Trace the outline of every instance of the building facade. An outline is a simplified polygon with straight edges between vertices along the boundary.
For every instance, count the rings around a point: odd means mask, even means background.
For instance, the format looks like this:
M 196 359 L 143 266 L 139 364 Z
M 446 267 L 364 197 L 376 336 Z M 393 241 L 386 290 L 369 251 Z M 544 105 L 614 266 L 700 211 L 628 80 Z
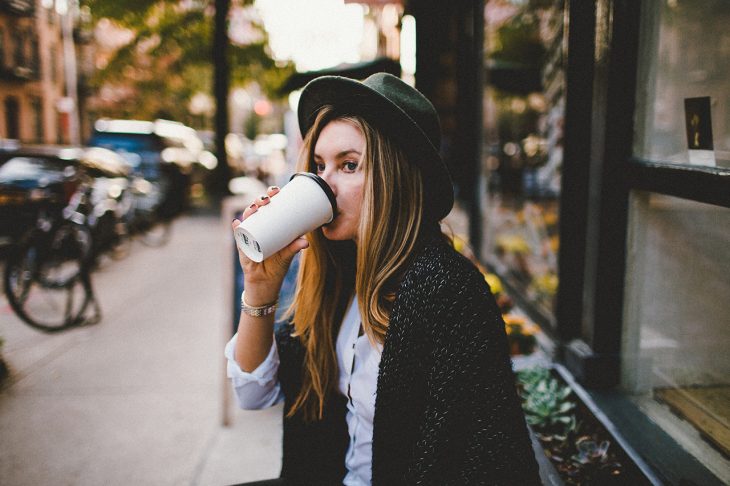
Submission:
M 587 390 L 598 411 L 634 456 L 646 465 L 653 484 L 730 484 L 730 299 L 730 76 L 730 34 L 726 28 L 730 13 L 726 0 L 471 1 L 448 5 L 434 0 L 405 1 L 405 12 L 415 16 L 418 38 L 416 85 L 434 101 L 442 117 L 447 144 L 442 150 L 451 163 L 460 206 L 468 213 L 470 240 L 481 261 L 500 276 L 553 343 L 554 358 Z
M 59 143 L 68 142 L 68 120 L 64 112 L 64 81 L 61 19 L 53 7 L 53 1 L 48 5 L 40 0 L 0 0 L 0 105 L 2 113 L 0 117 L 0 139 L 11 139 L 26 143 Z

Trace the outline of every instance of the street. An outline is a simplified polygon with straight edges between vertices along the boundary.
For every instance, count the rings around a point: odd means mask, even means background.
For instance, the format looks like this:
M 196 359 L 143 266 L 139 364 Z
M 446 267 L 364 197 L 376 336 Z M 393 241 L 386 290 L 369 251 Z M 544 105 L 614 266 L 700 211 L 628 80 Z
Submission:
M 280 466 L 280 407 L 262 411 L 233 411 L 231 427 L 222 426 L 224 378 L 223 346 L 232 331 L 227 311 L 229 289 L 224 265 L 230 265 L 230 224 L 209 210 L 198 210 L 175 221 L 171 241 L 163 248 L 149 248 L 135 241 L 129 256 L 121 261 L 106 261 L 91 276 L 103 316 L 101 323 L 52 335 L 33 330 L 13 315 L 4 297 L 0 297 L 0 338 L 4 341 L 2 352 L 11 374 L 0 391 L 0 482 L 4 485 L 68 484 L 73 485 L 220 485 L 276 477 Z

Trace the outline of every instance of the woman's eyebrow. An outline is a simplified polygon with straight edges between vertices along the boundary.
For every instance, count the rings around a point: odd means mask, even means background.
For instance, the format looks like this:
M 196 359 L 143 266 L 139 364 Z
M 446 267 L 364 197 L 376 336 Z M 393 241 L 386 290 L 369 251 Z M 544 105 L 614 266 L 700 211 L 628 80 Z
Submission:
M 352 153 L 354 153 L 360 156 L 362 154 L 359 150 L 355 149 L 348 149 L 338 152 L 334 157 L 338 159 L 344 157 Z M 322 156 L 316 153 L 314 155 L 314 159 L 322 159 Z
M 335 156 L 338 158 L 339 158 L 343 157 L 352 153 L 354 153 L 358 155 L 361 155 L 361 152 L 355 149 L 348 149 L 340 152 Z

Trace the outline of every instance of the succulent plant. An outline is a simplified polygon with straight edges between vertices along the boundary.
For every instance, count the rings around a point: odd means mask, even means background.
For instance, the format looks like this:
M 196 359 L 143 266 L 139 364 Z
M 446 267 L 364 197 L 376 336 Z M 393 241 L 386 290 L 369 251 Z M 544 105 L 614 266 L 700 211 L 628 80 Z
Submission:
M 517 374 L 518 383 L 519 383 L 527 394 L 541 381 L 546 380 L 552 376 L 549 369 L 541 367 L 533 367 L 518 371 Z
M 577 451 L 571 458 L 574 465 L 579 468 L 583 477 L 587 483 L 606 484 L 612 484 L 617 481 L 622 472 L 622 466 L 620 462 L 613 459 L 609 453 L 610 442 L 606 440 L 599 442 L 592 437 L 582 436 L 575 441 L 575 447 Z
M 564 483 L 569 486 L 590 484 L 613 485 L 626 480 L 624 470 L 615 450 L 610 452 L 611 441 L 605 439 L 606 434 L 584 417 L 579 422 L 577 418 L 586 412 L 583 407 L 578 407 L 577 402 L 572 395 L 572 389 L 555 377 L 549 368 L 535 367 L 516 372 L 525 417 L 544 449 L 545 453 L 559 473 Z
M 546 432 L 563 436 L 576 427 L 574 414 L 575 402 L 569 399 L 573 391 L 567 386 L 562 384 L 551 375 L 549 370 L 537 368 L 518 373 L 520 383 L 522 387 L 523 407 L 528 424 L 534 427 L 540 432 Z
M 607 440 L 598 443 L 590 438 L 585 436 L 578 439 L 575 443 L 578 453 L 571 458 L 580 464 L 584 465 L 592 463 L 605 463 L 608 457 L 607 453 L 611 442 Z

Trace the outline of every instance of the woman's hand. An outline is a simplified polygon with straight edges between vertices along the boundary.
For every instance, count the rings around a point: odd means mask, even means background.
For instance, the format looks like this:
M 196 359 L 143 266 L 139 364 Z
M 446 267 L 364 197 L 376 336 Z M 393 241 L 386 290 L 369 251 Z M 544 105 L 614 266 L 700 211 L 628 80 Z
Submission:
M 246 303 L 252 306 L 264 305 L 277 300 L 282 283 L 294 256 L 301 250 L 310 246 L 306 238 L 300 237 L 278 252 L 260 263 L 252 261 L 237 247 L 240 262 L 244 277 L 244 287 L 246 291 Z M 242 219 L 243 221 L 257 211 L 259 207 L 267 205 L 274 196 L 279 192 L 279 187 L 272 186 L 267 189 L 267 194 L 259 197 L 243 212 Z M 242 222 L 234 218 L 232 225 L 233 230 Z

